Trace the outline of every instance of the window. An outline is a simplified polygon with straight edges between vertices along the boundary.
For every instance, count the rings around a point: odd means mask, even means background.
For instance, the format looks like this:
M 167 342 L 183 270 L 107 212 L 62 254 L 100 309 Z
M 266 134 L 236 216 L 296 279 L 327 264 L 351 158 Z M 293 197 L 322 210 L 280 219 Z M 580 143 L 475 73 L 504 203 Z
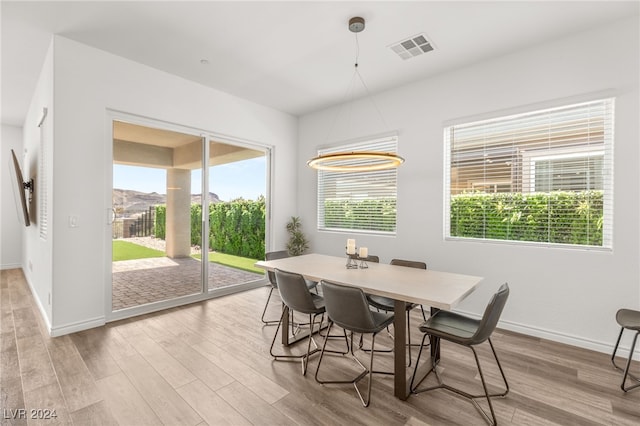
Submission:
M 503 117 L 454 125 L 445 128 L 446 177 L 445 206 L 445 237 L 520 241 L 611 248 L 612 218 L 613 133 L 614 99 L 605 99 Z
M 396 221 L 397 169 L 391 169 L 368 172 L 339 172 L 322 170 L 318 170 L 318 229 L 332 231 L 354 231 L 391 234 L 395 235 Z M 339 152 L 364 151 L 397 153 L 397 136 L 392 136 L 343 145 L 317 151 L 319 155 Z M 344 164 L 358 164 L 363 160 L 345 160 Z
M 534 156 L 523 154 L 524 164 L 525 181 L 529 179 L 528 192 L 544 192 L 561 190 L 576 191 L 593 189 L 603 191 L 603 179 L 604 151 L 588 149 L 582 150 L 574 147 L 568 150 L 563 154 L 555 153 L 551 155 L 542 155 Z

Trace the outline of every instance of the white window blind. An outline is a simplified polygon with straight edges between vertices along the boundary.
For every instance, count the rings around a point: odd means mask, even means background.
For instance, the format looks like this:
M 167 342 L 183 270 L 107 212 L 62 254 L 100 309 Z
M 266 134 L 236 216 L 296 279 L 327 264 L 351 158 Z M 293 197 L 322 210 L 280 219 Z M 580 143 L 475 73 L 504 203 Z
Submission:
M 370 232 L 374 233 L 395 234 L 396 227 L 397 168 L 366 172 L 342 172 L 318 170 L 318 230 Z M 317 151 L 319 155 L 341 152 L 364 151 L 392 153 L 397 153 L 397 136 L 391 136 L 366 141 L 338 146 Z M 345 160 L 343 164 L 354 165 L 362 164 L 365 160 Z
M 41 239 L 46 240 L 48 233 L 48 208 L 47 185 L 47 166 L 46 164 L 48 156 L 46 138 L 47 131 L 46 116 L 46 109 L 44 109 L 43 114 L 44 114 L 39 126 L 40 134 L 40 144 L 38 174 L 38 186 L 37 190 L 38 198 L 38 215 L 39 235 Z
M 446 161 L 445 174 L 445 237 L 451 237 L 534 242 L 612 248 L 613 143 L 614 99 L 611 98 L 450 126 L 444 130 Z

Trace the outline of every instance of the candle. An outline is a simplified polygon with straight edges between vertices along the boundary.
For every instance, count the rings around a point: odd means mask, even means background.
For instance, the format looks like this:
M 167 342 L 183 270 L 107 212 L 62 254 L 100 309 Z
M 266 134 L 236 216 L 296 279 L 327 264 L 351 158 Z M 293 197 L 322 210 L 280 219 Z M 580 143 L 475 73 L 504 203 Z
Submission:
M 359 257 L 362 258 L 367 258 L 368 256 L 368 248 L 366 247 L 361 247 L 359 251 Z
M 352 255 L 356 253 L 356 244 L 355 239 L 347 239 L 347 247 L 346 245 L 347 254 L 348 254 Z

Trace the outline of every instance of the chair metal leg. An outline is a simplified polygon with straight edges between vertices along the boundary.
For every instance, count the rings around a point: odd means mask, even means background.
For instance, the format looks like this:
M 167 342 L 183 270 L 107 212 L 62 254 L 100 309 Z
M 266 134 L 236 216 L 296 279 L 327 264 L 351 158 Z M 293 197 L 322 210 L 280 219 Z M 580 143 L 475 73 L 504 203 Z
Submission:
M 319 314 L 309 314 L 310 332 L 308 338 L 307 350 L 305 354 L 298 355 L 280 354 L 275 354 L 273 351 L 278 332 L 281 328 L 283 320 L 288 310 L 284 307 L 273 338 L 270 348 L 270 354 L 276 361 L 293 360 L 301 360 L 302 364 L 302 374 L 305 375 L 307 370 L 309 357 L 314 354 L 320 351 L 313 338 L 313 328 L 315 324 L 315 319 Z M 314 350 L 311 350 L 311 345 L 312 341 L 315 347 Z M 288 331 L 283 329 L 283 333 Z
M 337 338 L 342 339 L 344 336 L 346 340 L 346 331 L 343 331 L 343 334 L 339 334 L 331 335 L 328 334 L 328 330 L 324 335 L 322 332 L 322 325 L 324 321 L 324 314 L 323 314 L 320 321 L 321 327 L 319 331 L 318 330 L 318 335 L 322 337 Z M 347 340 L 347 348 L 349 344 Z
M 364 407 L 368 407 L 370 405 L 372 384 L 373 379 L 372 375 L 373 371 L 373 365 L 375 342 L 375 334 L 373 334 L 372 339 L 372 349 L 370 353 L 370 360 L 368 372 L 368 378 L 369 376 L 367 391 L 367 395 L 366 402 L 363 397 L 357 385 L 357 381 L 353 383 L 355 389 L 360 399 L 360 400 Z
M 363 351 L 368 353 L 372 351 L 372 349 L 363 347 L 364 345 L 363 338 L 363 334 L 360 334 L 360 339 L 358 344 L 358 348 Z M 389 353 L 393 352 L 393 349 L 376 349 L 375 352 L 384 353 Z M 390 333 L 388 333 L 391 338 L 393 339 L 393 335 Z
M 314 351 L 317 351 L 318 347 L 312 337 L 313 331 L 313 327 L 315 323 L 315 316 L 309 315 L 310 328 L 310 332 L 307 347 L 306 356 L 302 358 L 302 375 L 306 375 L 307 370 L 308 366 L 309 355 L 311 352 L 311 344 L 313 340 L 315 346 Z
M 288 310 L 284 305 L 283 307 L 280 319 L 278 322 L 276 330 L 274 334 L 270 348 L 270 354 L 276 359 L 277 355 L 273 353 L 273 348 L 277 337 L 278 331 L 279 331 L 283 321 L 284 317 L 284 316 L 288 314 Z M 282 332 L 288 332 L 288 330 L 284 331 Z
M 497 421 L 491 399 L 493 397 L 505 397 L 509 391 L 509 388 L 504 373 L 493 346 L 490 340 L 489 341 L 490 345 L 503 379 L 506 388 L 504 392 L 499 394 L 489 394 L 485 379 L 483 374 L 477 354 L 474 348 L 471 345 L 470 348 L 474 355 L 482 383 L 485 395 L 484 396 L 488 403 L 491 415 L 491 419 L 482 407 L 477 403 L 476 399 L 482 397 L 481 395 L 469 395 L 469 397 L 476 408 L 490 425 L 497 425 Z M 464 396 L 465 396 L 465 392 L 457 392 Z
M 289 309 L 290 314 L 289 317 L 289 323 L 291 332 L 290 336 L 291 336 L 295 337 L 298 332 L 305 326 L 310 326 L 310 322 L 296 322 L 295 320 L 294 311 L 291 309 Z
M 321 384 L 353 384 L 361 402 L 364 407 L 368 407 L 370 403 L 372 383 L 372 374 L 393 374 L 392 372 L 374 371 L 373 368 L 373 358 L 375 350 L 375 337 L 377 333 L 374 333 L 372 339 L 372 350 L 370 350 L 370 359 L 369 368 L 365 367 L 358 358 L 354 355 L 353 344 L 353 334 L 352 332 L 350 350 L 352 355 L 351 357 L 362 369 L 361 373 L 352 379 L 344 380 L 321 380 L 319 377 L 319 372 L 324 355 L 326 346 L 328 339 L 325 338 L 315 375 L 316 381 Z M 369 375 L 369 380 L 366 401 L 357 385 L 358 381 Z M 327 333 L 329 334 L 334 322 L 330 321 Z
M 490 395 L 488 396 L 504 397 L 508 394 L 510 389 L 503 369 L 500 362 L 492 342 L 490 338 L 489 337 L 488 341 L 500 372 L 502 377 L 505 388 L 504 392 L 500 393 L 501 394 Z
M 633 389 L 640 387 L 640 383 L 625 387 L 628 378 L 640 382 L 640 379 L 629 372 L 632 361 L 634 351 L 638 336 L 640 333 L 640 331 L 635 334 L 631 345 L 628 359 L 626 365 L 624 369 L 618 366 L 615 361 L 615 356 L 617 351 L 624 331 L 624 327 L 622 327 L 619 334 L 611 359 L 612 363 L 617 370 L 624 372 L 620 386 L 623 391 L 627 392 Z
M 419 362 L 423 351 L 425 339 L 429 336 L 426 334 L 424 334 L 421 342 L 416 362 L 410 383 L 410 393 L 420 393 L 416 391 L 418 386 L 422 383 L 431 372 L 435 370 L 434 359 L 432 359 L 432 366 L 430 370 L 419 380 L 419 382 L 414 385 L 416 375 L 419 367 Z
M 419 345 L 413 344 L 411 342 L 410 312 L 409 309 L 406 314 L 407 316 L 407 332 L 408 362 L 405 366 L 410 367 L 412 364 L 412 358 L 411 347 Z M 366 352 L 370 352 L 372 350 L 369 348 L 363 348 L 363 342 L 362 335 L 360 336 L 359 347 L 360 349 Z M 379 352 L 388 353 L 393 352 L 393 349 L 379 349 L 375 352 Z M 392 339 L 394 339 L 394 335 L 389 332 L 387 326 L 387 332 Z M 422 314 L 426 321 L 426 316 L 423 309 Z M 381 310 L 375 308 L 379 311 Z
M 613 364 L 616 369 L 621 370 L 620 367 L 617 366 L 615 362 L 615 356 L 624 331 L 624 327 L 621 327 L 616 343 L 614 347 L 614 350 L 611 357 L 611 360 Z
M 444 389 L 457 394 L 470 400 L 474 406 L 481 414 L 490 425 L 495 426 L 497 422 L 491 399 L 495 397 L 505 397 L 509 391 L 508 383 L 494 347 L 490 339 L 488 339 L 490 346 L 503 380 L 505 388 L 503 392 L 491 394 L 489 393 L 476 350 L 473 346 L 468 346 L 472 351 L 476 363 L 483 387 L 484 394 L 471 394 L 460 389 L 448 385 L 442 382 L 436 368 L 437 364 L 437 360 L 433 357 L 431 359 L 432 366 L 428 372 L 414 385 L 416 373 L 418 369 L 420 357 L 422 352 L 422 344 L 417 358 L 416 365 L 410 384 L 410 391 L 415 394 L 439 389 Z M 439 385 L 420 389 L 417 388 L 432 372 L 434 373 L 438 381 Z M 485 398 L 488 403 L 490 411 L 490 417 L 475 400 L 480 398 Z M 424 342 L 428 335 L 425 334 L 422 341 Z M 440 338 L 435 346 L 439 346 Z
M 265 315 L 268 308 L 271 297 L 275 288 L 272 286 L 270 290 L 262 313 L 261 320 L 265 325 L 277 325 L 279 322 L 279 320 L 265 320 Z M 292 335 L 295 335 L 300 326 L 307 325 L 309 324 L 305 323 L 295 323 L 293 320 L 293 311 L 291 311 L 291 318 L 289 322 L 291 325 L 291 331 Z
M 279 320 L 265 320 L 265 316 L 274 288 L 275 287 L 271 286 L 262 314 L 261 319 L 262 322 L 267 325 L 273 325 L 278 324 Z

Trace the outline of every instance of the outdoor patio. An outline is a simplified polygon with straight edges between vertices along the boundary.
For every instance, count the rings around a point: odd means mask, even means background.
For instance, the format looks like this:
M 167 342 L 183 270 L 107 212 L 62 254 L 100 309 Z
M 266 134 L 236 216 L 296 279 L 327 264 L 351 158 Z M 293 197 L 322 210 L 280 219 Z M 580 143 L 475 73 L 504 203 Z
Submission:
M 192 294 L 200 292 L 201 280 L 201 261 L 190 257 L 173 259 L 166 257 L 142 259 L 113 262 L 113 267 L 112 307 L 114 311 L 122 309 Z M 261 275 L 209 262 L 208 289 L 221 288 L 236 285 L 260 279 Z

